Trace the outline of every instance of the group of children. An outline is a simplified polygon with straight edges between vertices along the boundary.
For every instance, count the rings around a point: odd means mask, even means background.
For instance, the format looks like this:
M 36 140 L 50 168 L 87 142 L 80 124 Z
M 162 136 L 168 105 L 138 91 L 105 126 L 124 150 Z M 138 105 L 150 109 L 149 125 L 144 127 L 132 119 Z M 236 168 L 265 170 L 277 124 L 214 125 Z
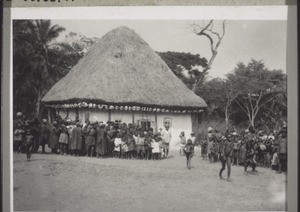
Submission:
M 20 111 L 16 114 L 16 118 L 14 122 L 13 143 L 13 149 L 14 151 L 19 153 L 24 152 L 27 156 L 27 160 L 30 161 L 31 155 L 33 153 L 37 153 L 38 150 L 41 145 L 42 147 L 42 153 L 45 153 L 45 146 L 48 141 L 47 138 L 49 137 L 49 133 L 48 128 L 46 125 L 47 121 L 43 119 L 41 124 L 39 123 L 37 119 L 31 120 L 25 120 L 23 115 Z
M 146 132 L 134 133 L 135 134 L 130 133 L 127 135 L 123 135 L 119 132 L 114 140 L 114 157 L 117 158 L 134 159 L 132 158 L 138 159 L 142 159 L 149 160 L 147 159 L 159 160 L 165 157 L 165 152 L 163 147 L 161 133 L 153 134 L 150 130 L 149 132 L 145 131 Z

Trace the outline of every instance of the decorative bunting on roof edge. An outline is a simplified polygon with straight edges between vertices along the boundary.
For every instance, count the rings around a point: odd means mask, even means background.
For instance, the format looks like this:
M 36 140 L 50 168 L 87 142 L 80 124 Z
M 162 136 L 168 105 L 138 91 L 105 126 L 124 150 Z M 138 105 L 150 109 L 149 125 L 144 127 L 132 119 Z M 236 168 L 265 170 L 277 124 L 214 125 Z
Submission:
M 200 113 L 204 111 L 202 109 L 186 110 L 175 110 L 163 108 L 151 107 L 130 106 L 120 106 L 104 104 L 97 104 L 93 103 L 79 102 L 81 103 L 65 104 L 48 104 L 44 106 L 57 109 L 66 109 L 83 108 L 87 108 L 101 110 L 112 110 L 129 111 L 133 111 L 152 112 L 173 113 Z

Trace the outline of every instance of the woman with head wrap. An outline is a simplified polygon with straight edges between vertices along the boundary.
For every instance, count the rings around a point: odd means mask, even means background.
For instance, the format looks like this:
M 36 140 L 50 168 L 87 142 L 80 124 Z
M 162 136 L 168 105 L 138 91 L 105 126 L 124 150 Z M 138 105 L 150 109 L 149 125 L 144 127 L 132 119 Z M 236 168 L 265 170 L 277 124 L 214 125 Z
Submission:
M 51 152 L 53 153 L 57 153 L 57 149 L 59 148 L 59 144 L 58 140 L 59 142 L 60 131 L 57 121 L 54 121 L 52 124 L 51 128 L 50 126 L 50 131 L 49 142 L 48 147 L 51 148 Z

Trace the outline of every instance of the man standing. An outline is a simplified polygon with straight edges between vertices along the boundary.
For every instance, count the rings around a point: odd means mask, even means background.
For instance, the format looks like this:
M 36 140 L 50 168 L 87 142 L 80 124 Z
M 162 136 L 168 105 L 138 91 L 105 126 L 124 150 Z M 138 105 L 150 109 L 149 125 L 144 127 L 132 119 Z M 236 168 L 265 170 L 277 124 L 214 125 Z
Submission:
M 237 137 L 239 135 L 235 132 L 232 133 L 233 139 L 233 152 L 232 165 L 239 165 L 238 158 L 239 145 Z
M 170 126 L 166 125 L 162 135 L 163 141 L 162 139 L 163 145 L 163 149 L 165 157 L 166 159 L 168 156 L 170 143 L 171 141 L 171 130 L 170 132 L 169 127 Z
M 73 128 L 72 133 L 72 142 L 70 146 L 70 148 L 73 152 L 73 155 L 76 157 L 81 155 L 82 145 L 83 134 L 82 133 L 81 123 L 79 122 L 77 122 L 75 127 Z
M 39 134 L 41 135 L 40 140 L 40 144 L 42 147 L 42 153 L 45 153 L 45 145 L 49 143 L 50 132 L 48 127 L 47 125 L 47 121 L 46 119 L 42 119 L 41 133 Z
M 284 170 L 286 170 L 287 164 L 287 131 L 286 127 L 283 127 L 279 133 L 278 140 L 277 138 L 278 151 L 279 165 L 279 169 L 278 173 L 280 173 Z
M 96 130 L 95 128 L 98 123 L 92 122 L 94 123 L 90 123 L 87 128 L 87 134 L 85 146 L 86 148 L 86 156 L 88 157 L 92 157 L 94 152 L 96 136 Z
M 191 140 L 193 145 L 195 146 L 196 138 L 195 133 L 193 132 L 191 132 L 189 140 L 190 138 Z
M 248 130 L 246 135 L 245 138 L 246 157 L 246 160 L 244 166 L 244 174 L 248 174 L 247 169 L 247 168 L 250 164 L 252 167 L 252 172 L 257 172 L 256 167 L 257 163 L 255 159 L 255 144 L 256 142 L 254 136 L 253 136 L 251 131 Z
M 54 121 L 52 124 L 51 128 L 50 129 L 50 137 L 48 147 L 51 148 L 51 152 L 57 154 L 57 151 L 59 147 L 59 142 L 58 144 L 60 133 L 60 131 L 57 121 Z
M 108 141 L 109 143 L 108 133 L 106 129 L 106 128 L 105 124 L 101 123 L 100 123 L 97 128 L 96 131 L 97 131 L 96 146 L 97 158 L 101 157 L 102 158 L 107 155 Z
M 222 146 L 222 149 L 221 153 L 220 158 L 222 164 L 222 168 L 220 170 L 219 175 L 220 179 L 224 179 L 222 177 L 222 173 L 225 169 L 226 163 L 227 165 L 227 181 L 230 182 L 231 180 L 230 176 L 231 172 L 231 162 L 233 150 L 233 146 L 232 137 L 231 135 L 228 135 L 228 139 L 223 138 L 223 140 L 225 140 Z
M 40 145 L 40 138 L 41 128 L 40 123 L 38 119 L 39 118 L 34 118 L 33 122 L 32 120 L 30 124 L 30 129 L 31 133 L 34 138 L 33 151 L 32 149 L 33 153 L 37 153 Z

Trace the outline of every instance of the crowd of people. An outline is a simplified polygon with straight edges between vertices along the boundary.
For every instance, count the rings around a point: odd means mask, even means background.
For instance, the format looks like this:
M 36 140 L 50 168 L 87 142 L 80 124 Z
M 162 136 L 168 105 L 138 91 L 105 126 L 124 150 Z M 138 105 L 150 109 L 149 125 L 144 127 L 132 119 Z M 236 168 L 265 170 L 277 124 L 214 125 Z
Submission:
M 203 160 L 207 160 L 210 163 L 221 162 L 222 166 L 219 173 L 220 178 L 222 178 L 222 173 L 227 165 L 227 178 L 230 182 L 231 165 L 243 165 L 245 174 L 248 174 L 247 170 L 248 166 L 251 166 L 253 172 L 257 172 L 256 166 L 269 167 L 279 173 L 287 170 L 287 128 L 285 123 L 279 132 L 265 132 L 261 130 L 246 129 L 246 130 L 239 133 L 228 130 L 225 132 L 221 133 L 217 130 L 214 130 L 211 126 L 207 130 L 207 135 L 201 142 L 201 156 Z
M 14 124 L 14 151 L 19 152 L 26 152 L 28 156 L 27 159 L 30 160 L 30 152 L 36 153 L 41 145 L 42 147 L 42 153 L 45 153 L 45 145 L 51 148 L 51 152 L 55 154 L 77 156 L 98 157 L 96 158 L 110 157 L 130 159 L 149 159 L 158 160 L 168 157 L 171 134 L 167 125 L 164 131 L 161 127 L 158 133 L 154 132 L 153 128 L 149 128 L 133 123 L 126 124 L 119 120 L 104 122 L 93 121 L 95 122 L 86 121 L 84 125 L 80 122 L 75 122 L 69 119 L 63 119 L 58 115 L 49 127 L 47 119 L 42 119 L 41 125 L 37 119 L 31 121 L 25 120 L 23 114 L 18 112 Z
M 30 121 L 25 119 L 22 113 L 18 112 L 14 124 L 14 151 L 19 152 L 26 152 L 28 161 L 32 153 L 36 153 L 41 145 L 43 154 L 45 151 L 45 145 L 48 145 L 52 153 L 62 155 L 95 157 L 99 158 L 110 157 L 129 159 L 159 160 L 168 157 L 170 143 L 172 136 L 167 125 L 164 130 L 161 127 L 157 133 L 151 128 L 133 123 L 123 123 L 119 120 L 104 122 L 94 122 L 86 121 L 83 125 L 80 121 L 76 122 L 69 119 L 63 119 L 59 116 L 49 125 L 45 118 L 40 122 L 36 119 Z M 201 148 L 201 158 L 211 163 L 221 162 L 222 166 L 219 173 L 220 178 L 222 178 L 222 173 L 227 165 L 227 180 L 230 181 L 231 165 L 243 165 L 245 174 L 248 174 L 247 169 L 250 165 L 253 172 L 256 172 L 256 167 L 261 166 L 270 167 L 280 173 L 286 170 L 287 160 L 287 129 L 285 124 L 279 132 L 266 132 L 259 130 L 247 129 L 239 133 L 234 130 L 227 130 L 222 133 L 212 127 L 208 127 L 206 136 L 197 143 L 195 133 L 192 132 L 187 138 L 184 131 L 180 133 L 180 154 L 186 156 L 188 170 L 191 166 L 191 160 L 194 154 L 194 146 L 199 144 Z

